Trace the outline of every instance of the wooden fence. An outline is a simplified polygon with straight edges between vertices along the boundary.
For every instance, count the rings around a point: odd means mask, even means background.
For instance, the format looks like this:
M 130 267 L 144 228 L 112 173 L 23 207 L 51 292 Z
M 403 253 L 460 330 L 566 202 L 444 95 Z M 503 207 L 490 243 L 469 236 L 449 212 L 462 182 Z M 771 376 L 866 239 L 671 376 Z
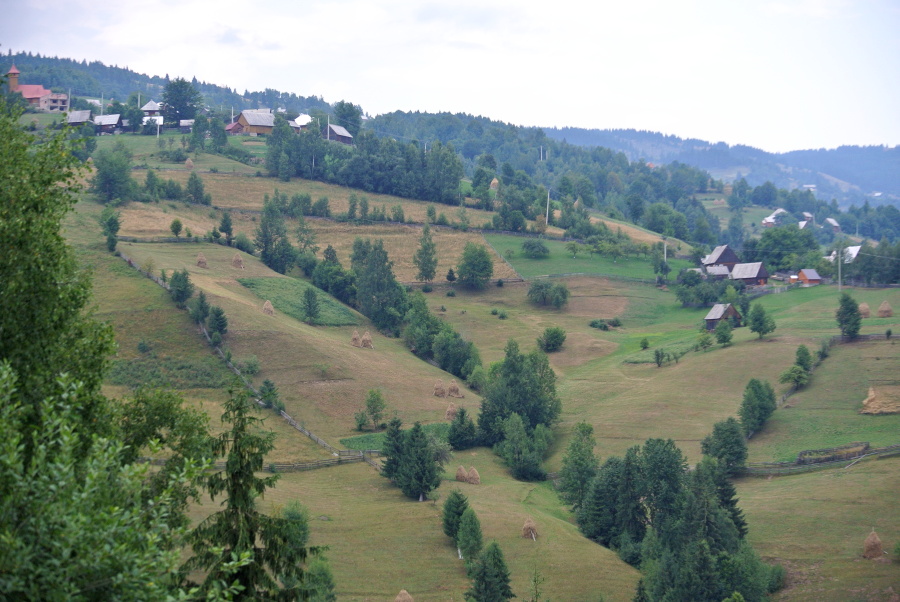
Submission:
M 900 454 L 900 443 L 889 446 L 878 448 L 872 448 L 853 454 L 841 454 L 841 458 L 827 461 L 800 463 L 796 461 L 792 462 L 770 463 L 750 463 L 741 474 L 748 476 L 762 476 L 795 474 L 827 468 L 849 468 L 863 459 L 873 457 L 879 459 L 893 455 Z

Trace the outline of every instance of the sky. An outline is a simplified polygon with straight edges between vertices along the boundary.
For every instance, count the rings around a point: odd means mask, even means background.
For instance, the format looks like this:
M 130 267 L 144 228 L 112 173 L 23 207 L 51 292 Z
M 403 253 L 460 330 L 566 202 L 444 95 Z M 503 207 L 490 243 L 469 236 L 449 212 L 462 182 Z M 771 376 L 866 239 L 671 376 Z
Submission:
M 397 0 L 271 0 L 265 3 L 229 0 L 123 0 L 107 5 L 85 0 L 20 0 L 5 6 L 0 24 L 0 53 L 23 51 L 123 66 L 145 74 L 198 79 L 242 91 L 271 89 L 357 104 L 369 115 L 400 111 L 469 113 L 523 126 L 650 130 L 686 138 L 753 146 L 771 152 L 853 145 L 900 145 L 900 0 L 597 0 L 591 1 L 467 0 L 420 2 Z

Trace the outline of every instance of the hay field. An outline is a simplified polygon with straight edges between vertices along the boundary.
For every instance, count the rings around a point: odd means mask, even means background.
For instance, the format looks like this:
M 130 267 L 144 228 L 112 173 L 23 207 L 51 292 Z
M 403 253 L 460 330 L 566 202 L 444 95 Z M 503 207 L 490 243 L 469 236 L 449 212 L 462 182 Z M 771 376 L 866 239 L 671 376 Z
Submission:
M 260 503 L 263 510 L 277 509 L 296 499 L 309 508 L 311 545 L 326 544 L 335 579 L 338 600 L 390 600 L 405 587 L 417 601 L 459 600 L 470 583 L 452 542 L 442 533 L 441 516 L 442 502 L 455 487 L 464 493 L 479 516 L 486 544 L 494 539 L 500 544 L 511 572 L 513 590 L 520 599 L 528 599 L 529 578 L 536 567 L 546 579 L 543 590 L 554 600 L 587 600 L 630 601 L 638 578 L 637 571 L 620 561 L 614 553 L 585 539 L 561 509 L 547 484 L 523 483 L 511 480 L 490 450 L 478 449 L 457 453 L 436 493 L 440 498 L 436 503 L 411 501 L 367 464 L 353 464 L 302 473 L 284 473 L 275 489 L 268 492 Z M 483 482 L 477 486 L 450 481 L 458 463 L 477 467 Z M 521 538 L 521 527 L 528 516 L 537 522 L 538 540 Z M 216 507 L 208 504 L 192 509 L 195 521 Z

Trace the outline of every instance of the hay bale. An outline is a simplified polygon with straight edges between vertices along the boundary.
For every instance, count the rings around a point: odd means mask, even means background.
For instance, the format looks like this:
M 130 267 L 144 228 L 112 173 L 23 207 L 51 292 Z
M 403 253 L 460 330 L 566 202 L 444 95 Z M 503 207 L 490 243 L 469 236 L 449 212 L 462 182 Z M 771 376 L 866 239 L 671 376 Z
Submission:
M 455 380 L 454 380 L 449 383 L 447 394 L 449 397 L 460 398 L 464 398 L 464 396 L 461 392 Z
M 275 315 L 274 308 L 270 301 L 266 300 L 262 308 L 262 312 L 266 315 L 273 316 Z
M 480 485 L 481 483 L 480 476 L 478 472 L 474 467 L 470 467 L 470 468 L 467 474 L 467 483 L 475 485 Z
M 374 349 L 373 341 L 369 332 L 370 331 L 366 331 L 363 335 L 360 341 L 360 346 L 363 348 Z
M 408 590 L 403 589 L 397 595 L 394 602 L 414 602 L 413 597 L 406 591 Z
M 858 305 L 861 318 L 870 318 L 871 314 L 870 306 L 864 302 Z
M 433 396 L 440 397 L 442 398 L 446 396 L 446 391 L 441 380 L 438 380 L 433 389 Z
M 530 538 L 536 541 L 537 532 L 536 529 L 536 524 L 531 517 L 528 517 L 525 522 L 522 528 L 522 538 Z
M 881 558 L 884 553 L 881 540 L 880 540 L 873 527 L 873 530 L 866 539 L 864 543 L 864 558 L 869 559 Z
M 879 318 L 884 318 L 893 317 L 893 311 L 891 306 L 886 299 L 880 305 L 877 314 Z
M 232 265 L 234 268 L 245 269 L 244 264 L 242 258 L 240 254 L 236 253 L 233 258 L 232 261 Z
M 445 420 L 452 422 L 456 418 L 457 414 L 457 408 L 453 402 L 450 402 L 445 413 Z
M 207 260 L 202 252 L 199 252 L 197 258 L 197 266 L 203 268 L 208 268 Z
M 194 165 L 194 164 L 191 158 L 189 157 L 185 162 L 185 166 L 189 169 L 193 169 Z
M 455 481 L 461 482 L 468 483 L 468 474 L 466 470 L 463 466 L 459 466 L 456 472 Z
M 361 345 L 360 340 L 360 336 L 358 330 L 354 330 L 351 339 L 351 345 L 355 347 L 360 347 Z

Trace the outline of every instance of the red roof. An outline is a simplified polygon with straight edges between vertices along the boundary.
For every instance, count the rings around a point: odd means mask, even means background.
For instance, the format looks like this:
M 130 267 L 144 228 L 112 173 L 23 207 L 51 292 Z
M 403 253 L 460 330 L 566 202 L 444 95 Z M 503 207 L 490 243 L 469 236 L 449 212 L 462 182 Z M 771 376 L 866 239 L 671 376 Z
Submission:
M 8 72 L 7 75 L 20 74 L 20 71 L 16 68 L 14 63 Z
M 21 94 L 26 99 L 39 99 L 52 93 L 51 91 L 44 88 L 39 84 L 19 84 L 15 91 Z

